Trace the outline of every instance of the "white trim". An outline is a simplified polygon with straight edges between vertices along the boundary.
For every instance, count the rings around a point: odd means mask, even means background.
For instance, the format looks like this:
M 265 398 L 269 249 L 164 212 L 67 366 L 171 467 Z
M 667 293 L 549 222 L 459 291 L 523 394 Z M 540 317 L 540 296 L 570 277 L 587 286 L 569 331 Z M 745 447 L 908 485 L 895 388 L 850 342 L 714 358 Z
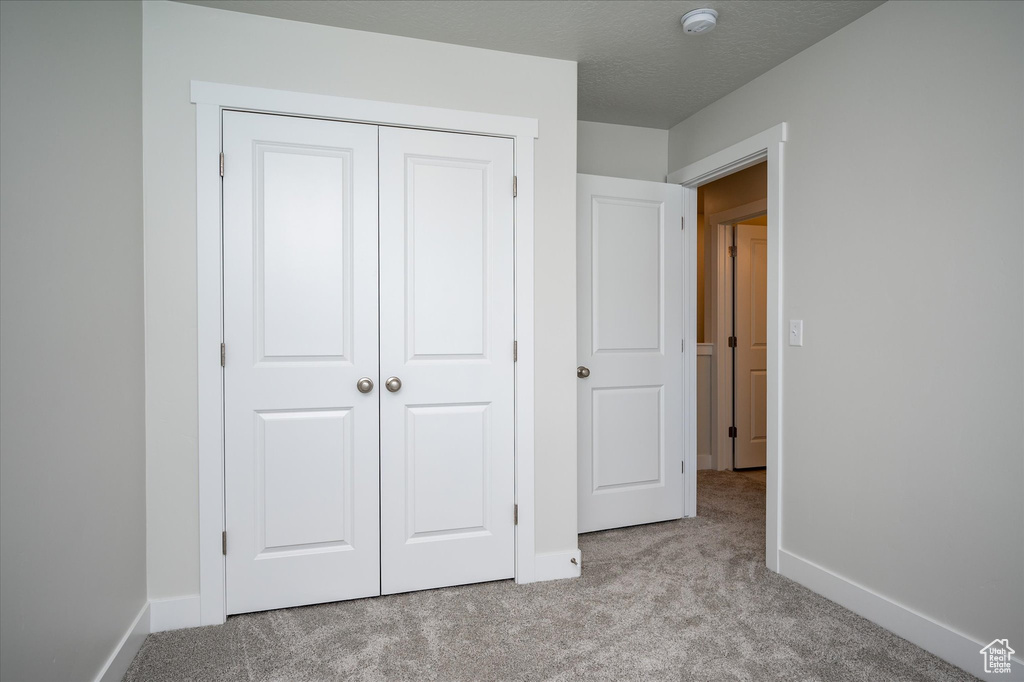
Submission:
M 705 216 L 705 244 L 710 246 L 711 268 L 705 268 L 705 290 L 711 292 L 711 300 L 706 309 L 706 316 L 710 316 L 710 324 L 706 324 L 706 338 L 710 330 L 713 344 L 722 349 L 720 362 L 716 362 L 713 372 L 712 391 L 712 413 L 711 452 L 716 470 L 733 470 L 731 443 L 727 433 L 731 420 L 732 398 L 731 391 L 722 388 L 734 388 L 731 362 L 727 362 L 728 340 L 730 333 L 732 290 L 732 269 L 734 262 L 728 255 L 729 235 L 725 228 L 736 224 L 745 219 L 766 214 L 768 210 L 768 200 L 763 199 Z
M 537 119 L 359 99 L 198 81 L 191 81 L 191 102 L 200 105 L 209 105 L 229 109 L 241 109 L 254 112 L 293 114 L 329 119 L 417 128 L 496 135 L 521 138 L 535 138 L 539 136 Z
M 687 224 L 696 225 L 696 187 L 768 159 L 768 284 L 767 423 L 766 540 L 766 567 L 778 572 L 781 528 L 782 434 L 782 350 L 784 346 L 783 299 L 782 245 L 784 233 L 783 170 L 783 151 L 787 133 L 786 122 L 773 127 L 668 175 L 669 182 L 679 183 L 688 188 Z M 695 267 L 688 279 L 695 285 Z M 695 488 L 695 477 L 687 477 Z
M 191 81 L 191 101 L 196 104 L 197 261 L 198 421 L 200 569 L 200 625 L 220 624 L 226 620 L 225 567 L 220 538 L 224 525 L 223 435 L 223 378 L 219 352 L 222 335 L 221 178 L 218 171 L 221 146 L 221 112 L 225 109 L 240 110 L 509 137 L 514 139 L 518 196 L 515 202 L 516 219 L 515 305 L 518 358 L 516 365 L 516 501 L 519 506 L 519 523 L 516 528 L 516 582 L 527 583 L 537 580 L 535 553 L 534 476 L 534 139 L 538 134 L 538 121 L 534 119 L 231 85 Z
M 683 337 L 685 341 L 683 357 L 683 412 L 684 430 L 683 459 L 683 517 L 693 517 L 697 516 L 697 471 L 699 467 L 697 459 L 697 355 L 699 351 L 697 340 L 697 221 L 696 217 L 697 203 L 696 191 L 683 189 L 683 279 L 681 304 L 683 308 Z
M 154 633 L 201 626 L 202 622 L 201 617 L 201 604 L 199 595 L 191 595 L 182 597 L 154 600 L 150 600 L 150 632 Z
M 702 453 L 698 452 L 696 459 L 696 470 L 716 469 L 713 456 L 714 450 L 714 443 L 713 432 L 717 410 L 714 404 L 714 380 L 716 369 L 717 360 L 714 356 L 714 343 L 697 343 L 697 357 L 708 357 L 711 367 L 711 380 L 709 388 L 712 394 L 708 396 L 708 407 L 711 411 L 710 420 L 711 424 L 709 428 L 712 430 L 710 443 L 711 453 Z M 700 397 L 697 395 L 697 402 L 700 403 Z
M 147 601 L 143 606 L 98 673 L 95 678 L 95 682 L 120 682 L 124 676 L 150 631 L 150 606 Z
M 780 550 L 780 574 L 844 607 L 969 673 L 980 677 L 983 673 L 982 658 L 979 654 L 984 642 L 968 636 L 947 625 L 940 623 L 852 581 L 785 550 Z M 1013 662 L 1024 667 L 1024 661 L 1014 656 Z
M 673 172 L 668 175 L 668 182 L 695 188 L 759 163 L 765 158 L 765 152 L 786 140 L 787 124 L 781 123 L 696 162 Z
M 536 554 L 536 572 L 535 576 L 537 581 L 542 581 L 575 578 L 580 577 L 582 569 L 582 556 L 579 548 L 575 550 Z M 572 563 L 575 558 L 576 564 Z
M 517 360 L 515 364 L 516 417 L 516 503 L 518 507 L 518 523 L 516 527 L 516 583 L 524 584 L 536 581 L 534 470 L 535 377 L 534 316 L 534 137 L 516 137 L 516 159 L 517 177 L 515 252 L 515 325 Z
M 222 323 L 221 182 L 218 169 L 221 144 L 221 110 L 217 105 L 198 104 L 196 108 L 197 249 L 198 433 L 199 549 L 200 571 L 201 622 L 205 625 L 224 623 L 226 616 L 225 571 L 220 534 L 224 528 L 223 416 L 223 378 L 220 363 L 219 346 L 223 339 Z

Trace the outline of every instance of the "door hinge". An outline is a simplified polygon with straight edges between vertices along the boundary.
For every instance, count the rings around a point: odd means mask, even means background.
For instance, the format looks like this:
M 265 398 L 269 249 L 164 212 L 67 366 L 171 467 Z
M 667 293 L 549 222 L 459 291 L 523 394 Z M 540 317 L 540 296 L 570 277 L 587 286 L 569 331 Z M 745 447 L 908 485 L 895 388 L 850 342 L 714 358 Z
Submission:
M 227 549 L 227 540 L 226 531 L 222 531 L 222 554 L 226 557 Z
M 682 216 L 681 219 L 681 229 L 684 230 L 685 230 L 685 216 Z
M 514 510 L 513 517 L 514 525 L 518 525 L 518 503 L 514 504 Z
M 513 362 L 517 362 L 518 358 L 518 354 L 517 341 L 514 340 L 513 345 Z
M 513 176 L 513 181 L 512 185 L 513 193 L 513 197 L 516 198 L 517 196 L 517 176 Z
M 681 473 L 685 474 L 685 460 L 681 462 Z
M 222 179 L 224 176 L 225 160 L 225 156 L 222 151 L 219 156 L 219 172 Z
M 736 257 L 737 253 L 737 247 L 735 246 L 729 246 L 728 249 L 728 253 L 729 257 L 734 258 Z
M 737 436 L 737 427 L 735 426 L 730 426 L 728 429 L 728 437 L 731 438 L 736 438 Z
M 226 347 L 225 343 L 220 343 L 220 363 L 221 367 L 226 367 Z
M 737 337 L 731 335 L 728 339 L 728 345 L 731 349 L 737 347 Z
M 682 339 L 681 342 L 681 352 L 684 352 L 685 354 L 685 339 Z

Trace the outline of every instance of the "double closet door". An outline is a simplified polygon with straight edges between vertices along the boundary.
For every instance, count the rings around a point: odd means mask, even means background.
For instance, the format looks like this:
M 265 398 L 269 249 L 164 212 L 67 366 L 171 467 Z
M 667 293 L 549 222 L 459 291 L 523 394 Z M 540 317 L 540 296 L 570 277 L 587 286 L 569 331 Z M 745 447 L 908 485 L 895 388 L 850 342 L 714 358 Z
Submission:
M 514 576 L 513 143 L 509 139 L 227 111 L 222 119 L 225 162 L 223 191 L 226 594 L 229 614 L 508 578 Z

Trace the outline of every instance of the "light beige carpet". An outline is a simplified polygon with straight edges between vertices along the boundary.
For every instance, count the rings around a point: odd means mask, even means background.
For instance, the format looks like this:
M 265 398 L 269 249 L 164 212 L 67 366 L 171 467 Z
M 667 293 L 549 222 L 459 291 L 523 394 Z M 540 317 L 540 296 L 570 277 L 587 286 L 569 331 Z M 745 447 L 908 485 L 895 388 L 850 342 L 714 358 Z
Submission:
M 400 680 L 795 680 L 884 682 L 969 680 L 973 677 L 764 567 L 764 484 L 733 472 L 701 471 L 698 475 L 698 518 L 584 535 L 579 538 L 585 565 L 580 579 L 519 586 L 507 581 L 231 617 L 225 625 L 150 635 L 124 678 L 127 682 L 206 680 L 241 681 Z

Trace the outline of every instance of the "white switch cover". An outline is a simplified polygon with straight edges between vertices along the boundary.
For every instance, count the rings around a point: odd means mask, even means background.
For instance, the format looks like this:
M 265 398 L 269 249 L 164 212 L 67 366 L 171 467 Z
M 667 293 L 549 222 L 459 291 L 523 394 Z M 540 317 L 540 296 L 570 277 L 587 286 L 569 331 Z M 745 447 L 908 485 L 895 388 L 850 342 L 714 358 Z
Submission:
M 789 346 L 803 346 L 803 320 L 790 320 L 789 325 Z

